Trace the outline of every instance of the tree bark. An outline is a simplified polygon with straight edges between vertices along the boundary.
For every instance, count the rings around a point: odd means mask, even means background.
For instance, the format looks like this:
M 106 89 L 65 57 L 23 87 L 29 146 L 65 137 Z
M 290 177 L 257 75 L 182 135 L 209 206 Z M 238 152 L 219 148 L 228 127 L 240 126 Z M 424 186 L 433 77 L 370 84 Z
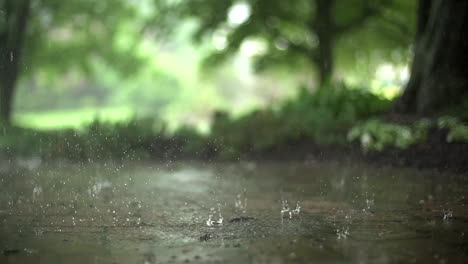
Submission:
M 1 21 L 0 34 L 0 122 L 7 124 L 11 123 L 14 90 L 18 77 L 20 69 L 20 63 L 22 56 L 22 49 L 24 45 L 24 39 L 27 28 L 27 23 L 29 18 L 30 0 L 6 0 L 3 4 L 6 12 L 6 17 L 5 21 Z
M 333 50 L 334 46 L 334 34 L 335 24 L 334 24 L 332 11 L 334 3 L 334 0 L 316 0 L 316 12 L 315 20 L 313 24 L 312 32 L 316 34 L 319 42 L 318 49 L 318 53 L 315 57 L 315 63 L 317 64 L 319 73 L 319 84 L 322 85 L 330 81 L 333 75 L 334 65 L 334 54 Z
M 468 91 L 468 34 L 468 1 L 420 0 L 419 3 L 417 32 L 414 47 L 414 56 L 411 71 L 411 76 L 403 94 L 395 106 L 396 111 L 402 113 L 426 115 L 458 103 Z

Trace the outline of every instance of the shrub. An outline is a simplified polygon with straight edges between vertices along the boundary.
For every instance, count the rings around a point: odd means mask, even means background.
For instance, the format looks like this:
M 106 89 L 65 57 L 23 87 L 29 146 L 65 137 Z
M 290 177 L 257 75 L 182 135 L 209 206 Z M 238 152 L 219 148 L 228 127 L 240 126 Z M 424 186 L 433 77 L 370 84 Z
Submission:
M 349 141 L 359 140 L 362 147 L 365 151 L 373 150 L 380 151 L 387 147 L 392 146 L 400 148 L 406 148 L 413 144 L 424 141 L 427 137 L 427 131 L 430 125 L 430 121 L 423 119 L 417 122 L 412 126 L 408 126 L 391 123 L 386 123 L 376 119 L 370 119 L 352 128 L 349 132 L 347 137 Z
M 309 140 L 319 144 L 346 144 L 346 132 L 356 121 L 384 112 L 391 102 L 360 89 L 349 89 L 343 85 L 322 87 L 313 94 L 303 87 L 296 97 L 284 102 L 277 107 L 254 111 L 237 119 L 232 119 L 225 113 L 218 113 L 212 125 L 212 138 L 224 149 L 227 156 L 231 156 L 241 152 L 266 150 L 292 141 Z
M 468 142 L 468 126 L 462 123 L 458 118 L 450 116 L 444 116 L 438 118 L 438 122 L 437 123 L 439 128 L 442 129 L 447 129 L 448 131 L 446 139 L 449 143 L 454 141 L 461 142 Z

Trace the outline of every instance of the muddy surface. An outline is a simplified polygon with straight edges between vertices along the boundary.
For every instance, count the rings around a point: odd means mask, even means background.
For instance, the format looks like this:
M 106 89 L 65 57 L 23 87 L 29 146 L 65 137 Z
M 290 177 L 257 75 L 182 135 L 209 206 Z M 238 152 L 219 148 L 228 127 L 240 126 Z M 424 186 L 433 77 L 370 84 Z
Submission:
M 259 163 L 249 162 L 227 163 L 168 163 L 82 164 L 59 162 L 48 165 L 26 166 L 17 163 L 3 164 L 0 171 L 0 263 L 312 263 L 468 263 L 468 207 L 468 175 L 464 173 L 455 174 L 339 163 L 307 162 Z

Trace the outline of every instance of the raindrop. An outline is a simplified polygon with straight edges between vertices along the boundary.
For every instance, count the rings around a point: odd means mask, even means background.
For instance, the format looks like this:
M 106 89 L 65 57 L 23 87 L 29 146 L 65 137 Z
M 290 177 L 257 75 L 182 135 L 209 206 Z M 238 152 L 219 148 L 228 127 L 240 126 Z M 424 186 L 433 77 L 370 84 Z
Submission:
M 41 186 L 35 186 L 33 189 L 33 193 L 32 195 L 33 201 L 36 201 L 41 197 L 43 190 Z
M 345 239 L 350 235 L 349 231 L 349 227 L 347 225 L 346 227 L 338 228 L 336 230 L 338 240 L 339 239 Z
M 42 236 L 44 232 L 43 230 L 39 228 L 35 228 L 34 230 L 34 234 L 37 236 Z
M 297 201 L 295 209 L 294 208 L 291 212 L 293 213 L 291 214 L 298 215 L 300 214 L 300 212 L 301 209 L 299 201 Z
M 370 199 L 368 196 L 367 191 L 365 194 L 366 198 L 365 200 L 366 204 L 364 209 L 361 211 L 365 212 L 371 210 L 371 209 L 374 205 L 375 203 L 374 199 Z M 374 196 L 373 194 L 372 196 Z
M 453 219 L 453 211 L 452 211 L 448 209 L 444 209 L 443 212 L 443 220 L 445 221 L 449 221 L 452 217 Z
M 349 215 L 345 215 L 345 222 L 343 226 L 338 226 L 336 229 L 337 238 L 340 239 L 346 239 L 350 234 L 349 230 L 349 226 L 351 222 L 352 217 Z
M 300 203 L 298 200 L 296 203 L 296 205 L 294 209 L 291 209 L 287 200 L 281 200 L 282 204 L 282 208 L 280 212 L 281 214 L 281 218 L 283 218 L 287 217 L 290 219 L 292 219 L 294 214 L 295 215 L 297 216 L 299 215 L 301 210 Z
M 282 206 L 282 208 L 280 212 L 281 214 L 281 218 L 284 218 L 286 214 L 287 216 L 289 213 L 289 218 L 291 218 L 291 215 L 289 205 L 287 200 L 281 200 Z
M 223 217 L 221 213 L 221 206 L 219 203 L 217 206 L 217 211 L 214 207 L 210 208 L 210 212 L 207 222 L 206 220 L 206 225 L 209 226 L 222 226 L 223 222 Z
M 235 202 L 235 207 L 237 211 L 241 211 L 240 212 L 245 214 L 246 213 L 247 205 L 246 189 L 244 187 L 243 193 L 241 193 L 237 194 Z

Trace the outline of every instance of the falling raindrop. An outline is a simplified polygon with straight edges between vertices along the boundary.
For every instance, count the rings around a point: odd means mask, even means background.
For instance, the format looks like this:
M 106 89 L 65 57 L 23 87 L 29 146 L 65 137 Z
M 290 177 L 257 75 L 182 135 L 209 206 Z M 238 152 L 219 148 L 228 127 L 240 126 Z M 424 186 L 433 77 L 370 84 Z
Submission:
M 32 197 L 33 201 L 37 201 L 41 196 L 43 191 L 42 187 L 38 185 L 33 188 L 33 192 Z
M 294 209 L 291 209 L 287 200 L 282 200 L 282 208 L 280 212 L 281 214 L 281 218 L 285 218 L 286 216 L 290 219 L 292 219 L 294 214 L 295 215 L 297 216 L 299 215 L 301 210 L 300 203 L 298 200 L 296 203 L 296 205 Z
M 243 193 L 240 193 L 236 195 L 235 206 L 236 210 L 241 212 L 245 214 L 247 210 L 247 203 L 246 190 L 244 187 Z
M 287 200 L 281 200 L 282 206 L 282 208 L 280 212 L 281 214 L 281 218 L 283 218 L 286 216 L 284 215 L 289 215 L 289 218 L 291 218 L 291 215 L 289 205 Z
M 363 212 L 370 211 L 371 209 L 374 205 L 375 204 L 374 199 L 370 199 L 368 196 L 368 194 L 366 191 L 365 196 L 366 199 L 365 200 L 366 203 L 365 208 L 362 209 Z M 374 194 L 371 195 L 374 196 Z
M 221 213 L 221 204 L 217 204 L 217 209 L 213 207 L 211 209 L 210 207 L 210 212 L 207 222 L 206 220 L 206 225 L 211 227 L 212 226 L 222 226 L 223 222 L 223 217 Z

